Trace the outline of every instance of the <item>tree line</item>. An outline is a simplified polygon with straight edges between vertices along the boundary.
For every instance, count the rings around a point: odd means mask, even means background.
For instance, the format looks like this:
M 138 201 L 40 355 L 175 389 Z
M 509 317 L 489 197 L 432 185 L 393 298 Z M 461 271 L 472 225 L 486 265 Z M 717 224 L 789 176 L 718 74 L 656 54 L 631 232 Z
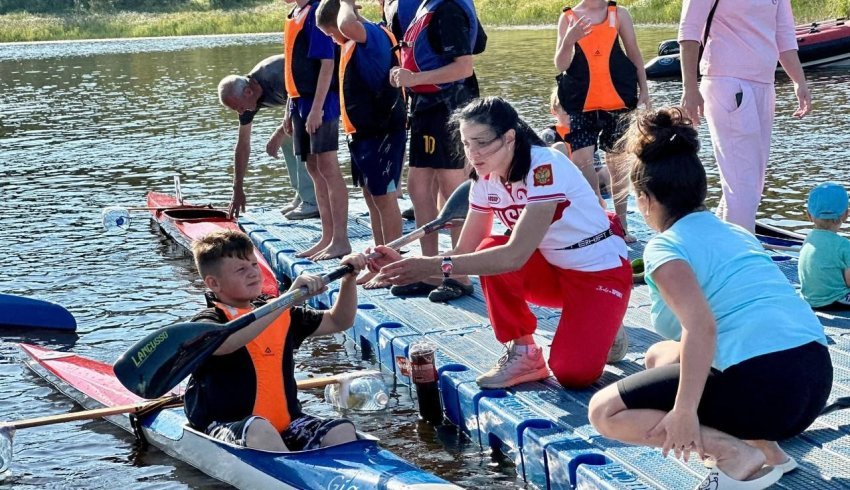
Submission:
M 186 10 L 195 7 L 199 9 L 214 8 L 212 9 L 245 7 L 269 2 L 261 0 L 0 0 L 0 15 L 19 12 L 38 14 L 81 13 L 103 13 L 119 11 L 156 12 Z

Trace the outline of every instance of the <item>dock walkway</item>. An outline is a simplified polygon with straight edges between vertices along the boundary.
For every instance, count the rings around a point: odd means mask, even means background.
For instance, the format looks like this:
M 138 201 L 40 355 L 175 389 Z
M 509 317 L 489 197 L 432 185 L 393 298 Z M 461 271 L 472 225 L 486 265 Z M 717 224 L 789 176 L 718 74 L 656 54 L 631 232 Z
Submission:
M 672 458 L 664 458 L 659 450 L 627 445 L 601 437 L 587 421 L 588 401 L 597 390 L 643 368 L 643 356 L 649 346 L 662 339 L 650 327 L 648 286 L 635 285 L 624 323 L 630 339 L 629 353 L 623 361 L 607 366 L 604 375 L 588 390 L 565 390 L 553 378 L 504 390 L 481 390 L 474 380 L 503 354 L 505 348 L 493 337 L 480 288 L 476 280 L 476 294 L 447 304 L 434 304 L 426 298 L 396 298 L 386 290 L 359 290 L 359 308 L 355 325 L 348 333 L 366 353 L 372 353 L 385 371 L 393 373 L 401 384 L 411 383 L 396 366 L 396 356 L 407 356 L 408 346 L 423 338 L 437 345 L 439 380 L 445 416 L 483 448 L 494 447 L 513 457 L 519 477 L 541 489 L 578 488 L 597 489 L 693 489 L 708 471 L 697 458 L 686 464 Z M 800 463 L 800 468 L 784 477 L 774 488 L 799 489 L 850 489 L 850 409 L 819 418 L 805 433 L 780 445 Z M 240 223 L 280 276 L 292 277 L 303 271 L 319 272 L 337 265 L 335 260 L 320 264 L 294 257 L 296 251 L 308 248 L 321 235 L 318 220 L 288 222 L 278 211 L 254 211 L 240 218 Z M 850 395 L 850 317 L 818 313 L 829 339 L 835 374 L 831 399 Z M 352 200 L 349 231 L 354 250 L 363 250 L 372 240 L 363 200 Z M 539 320 L 536 341 L 547 352 L 561 312 L 555 309 L 533 308 Z M 651 233 L 636 212 L 630 212 L 629 228 L 640 240 L 630 247 L 630 259 L 639 258 Z M 793 284 L 798 285 L 795 258 L 776 254 L 775 261 Z M 317 305 L 328 306 L 333 302 L 334 290 L 314 299 Z M 447 235 L 440 235 L 441 251 L 451 246 Z M 418 254 L 418 244 L 409 247 L 412 254 Z M 405 222 L 405 232 L 412 230 L 412 223 Z

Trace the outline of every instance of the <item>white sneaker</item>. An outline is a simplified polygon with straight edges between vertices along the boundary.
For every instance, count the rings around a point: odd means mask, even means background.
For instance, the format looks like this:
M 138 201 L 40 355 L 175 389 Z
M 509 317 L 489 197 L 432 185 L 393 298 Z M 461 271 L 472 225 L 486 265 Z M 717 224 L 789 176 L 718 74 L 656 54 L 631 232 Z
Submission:
M 623 360 L 628 352 L 629 346 L 629 339 L 624 325 L 621 325 L 617 333 L 613 344 L 609 351 L 607 358 L 607 363 L 614 363 Z
M 299 196 L 296 195 L 296 196 L 291 202 L 284 206 L 280 209 L 280 212 L 285 215 L 287 213 L 297 208 L 301 203 L 302 202 Z
M 299 220 L 313 218 L 318 218 L 320 214 L 316 204 L 301 202 L 298 207 L 288 212 L 284 216 L 290 220 Z
M 547 378 L 550 374 L 543 356 L 542 349 L 536 345 L 518 345 L 512 344 L 507 346 L 507 352 L 501 357 L 493 368 L 476 379 L 479 386 L 483 388 L 507 388 L 525 382 L 535 381 Z

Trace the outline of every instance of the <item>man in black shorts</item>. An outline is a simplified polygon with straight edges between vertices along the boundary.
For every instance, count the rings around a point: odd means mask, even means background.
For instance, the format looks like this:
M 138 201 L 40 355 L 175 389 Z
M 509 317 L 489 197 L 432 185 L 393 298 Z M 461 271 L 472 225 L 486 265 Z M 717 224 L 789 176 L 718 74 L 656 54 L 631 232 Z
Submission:
M 246 76 L 230 75 L 222 79 L 218 86 L 219 101 L 226 107 L 239 113 L 239 128 L 234 160 L 235 164 L 233 191 L 230 208 L 231 214 L 236 216 L 245 209 L 246 199 L 243 187 L 243 183 L 250 156 L 251 133 L 254 116 L 263 107 L 284 107 L 288 100 L 284 85 L 283 73 L 284 55 L 275 55 L 260 61 Z M 318 217 L 318 212 L 313 183 L 305 167 L 299 164 L 293 153 L 292 140 L 285 132 L 282 123 L 275 130 L 266 144 L 266 152 L 274 158 L 278 158 L 278 149 L 283 150 L 283 155 L 290 177 L 290 183 L 296 193 L 294 200 L 280 211 L 289 219 L 301 219 Z
M 434 192 L 435 183 L 440 198 L 445 199 L 466 179 L 465 158 L 456 149 L 448 124 L 451 112 L 479 95 L 478 85 L 473 68 L 473 55 L 482 52 L 486 45 L 486 36 L 479 22 L 471 0 L 435 0 L 421 5 L 401 42 L 401 66 L 390 71 L 391 85 L 410 88 L 410 148 L 408 188 L 414 207 L 417 226 L 421 226 L 436 218 L 438 197 Z M 392 288 L 393 294 L 400 296 L 427 294 L 432 301 L 447 301 L 473 292 L 472 285 L 467 277 L 446 278 L 441 284 L 438 280 L 425 281 Z M 438 254 L 437 236 L 432 234 L 420 240 L 423 255 L 433 256 Z M 452 235 L 455 243 L 459 230 Z

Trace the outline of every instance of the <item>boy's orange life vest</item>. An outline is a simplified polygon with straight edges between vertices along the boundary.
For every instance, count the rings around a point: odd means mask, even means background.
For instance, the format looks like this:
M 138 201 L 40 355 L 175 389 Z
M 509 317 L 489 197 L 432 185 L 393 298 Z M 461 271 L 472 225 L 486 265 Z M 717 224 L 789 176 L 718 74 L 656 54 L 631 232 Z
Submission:
M 291 416 L 288 410 L 283 374 L 284 347 L 291 320 L 289 309 L 278 317 L 271 325 L 245 346 L 249 353 L 255 372 L 256 384 L 255 397 L 252 414 L 266 419 L 280 432 L 286 429 L 291 422 Z M 242 309 L 216 302 L 215 304 L 226 316 L 229 321 L 253 311 L 251 308 Z
M 616 2 L 608 1 L 606 21 L 592 26 L 590 34 L 581 39 L 577 43 L 572 61 L 567 70 L 558 76 L 558 94 L 561 105 L 567 112 L 585 112 L 597 110 L 610 111 L 635 108 L 637 104 L 637 69 L 620 46 L 618 31 L 619 25 Z M 573 23 L 578 21 L 578 17 L 570 7 L 565 7 L 562 14 Z
M 343 129 L 347 135 L 358 133 L 365 135 L 396 130 L 404 127 L 406 116 L 403 91 L 386 83 L 383 91 L 376 93 L 369 88 L 356 71 L 358 68 L 351 62 L 358 45 L 354 40 L 350 40 L 342 46 L 338 75 L 340 91 L 340 106 Z M 382 31 L 388 36 L 391 46 L 396 46 L 397 42 L 395 36 L 385 27 L 381 25 Z M 398 66 L 400 62 L 400 53 L 395 49 L 391 66 Z M 384 78 L 388 80 L 389 72 Z

